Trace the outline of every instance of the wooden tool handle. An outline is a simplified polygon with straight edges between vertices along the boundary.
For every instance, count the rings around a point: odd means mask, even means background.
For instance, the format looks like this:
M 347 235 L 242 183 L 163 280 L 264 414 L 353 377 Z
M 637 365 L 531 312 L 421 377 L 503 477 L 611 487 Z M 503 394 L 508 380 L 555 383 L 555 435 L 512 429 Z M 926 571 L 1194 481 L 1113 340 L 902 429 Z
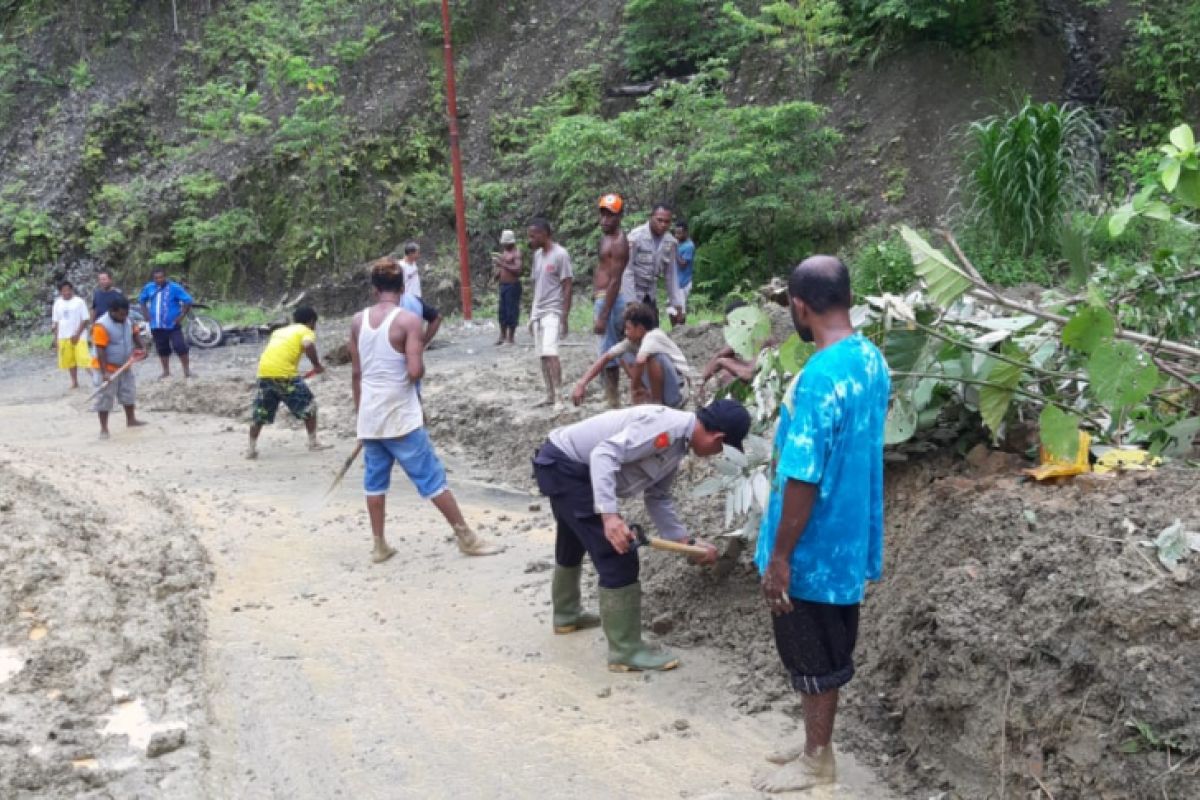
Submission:
M 684 554 L 691 556 L 703 557 L 708 554 L 708 550 L 703 547 L 655 537 L 650 537 L 649 542 L 650 546 L 655 549 Z
M 111 382 L 134 365 L 135 362 L 131 356 L 125 364 L 110 374 L 106 379 L 102 379 L 101 385 L 97 388 L 85 399 L 85 403 L 89 402 L 95 398 L 106 389 Z

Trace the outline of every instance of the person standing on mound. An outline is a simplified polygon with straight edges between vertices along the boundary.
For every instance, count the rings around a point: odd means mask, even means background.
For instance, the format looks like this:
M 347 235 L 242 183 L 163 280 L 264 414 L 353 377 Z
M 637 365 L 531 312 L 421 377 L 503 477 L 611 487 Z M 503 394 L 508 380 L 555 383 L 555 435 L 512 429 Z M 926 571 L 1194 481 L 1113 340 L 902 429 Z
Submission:
M 816 350 L 786 393 L 781 408 L 774 445 L 773 480 L 754 559 L 762 575 L 762 589 L 772 620 L 778 653 L 802 702 L 805 740 L 767 756 L 779 769 L 754 781 L 755 788 L 770 792 L 798 791 L 837 782 L 832 737 L 840 689 L 853 678 L 859 611 L 867 582 L 881 578 L 883 553 L 883 462 L 884 430 L 890 394 L 890 370 L 878 348 L 854 329 L 850 319 L 852 300 L 849 273 L 841 259 L 816 255 L 799 264 L 789 277 L 788 292 L 793 323 L 802 340 L 815 343 Z
M 357 417 L 357 435 L 364 448 L 364 492 L 374 540 L 373 560 L 378 564 L 396 554 L 385 538 L 386 499 L 393 464 L 398 462 L 421 496 L 432 502 L 452 527 L 461 553 L 473 556 L 491 555 L 501 551 L 469 528 L 448 486 L 446 473 L 425 430 L 421 401 L 415 385 L 424 376 L 422 319 L 400 306 L 405 284 L 401 263 L 389 257 L 372 262 L 370 280 L 377 294 L 377 302 L 354 316 L 348 348 L 352 364 L 352 391 Z

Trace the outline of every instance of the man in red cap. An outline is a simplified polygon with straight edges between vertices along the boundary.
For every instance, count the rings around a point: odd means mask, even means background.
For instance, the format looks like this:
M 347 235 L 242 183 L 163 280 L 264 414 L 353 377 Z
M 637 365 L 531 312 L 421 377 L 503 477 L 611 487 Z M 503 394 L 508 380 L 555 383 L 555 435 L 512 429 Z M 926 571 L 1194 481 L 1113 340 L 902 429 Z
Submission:
M 597 338 L 597 354 L 602 355 L 614 346 L 619 338 L 614 338 L 609 321 L 614 314 L 618 324 L 622 318 L 624 304 L 617 308 L 621 276 L 628 259 L 629 247 L 627 237 L 621 226 L 624 208 L 623 198 L 614 192 L 602 196 L 599 201 L 599 226 L 602 232 L 599 248 L 598 264 L 593 276 L 594 316 L 594 332 Z M 606 400 L 610 408 L 619 408 L 619 367 L 614 360 L 603 371 L 603 382 Z

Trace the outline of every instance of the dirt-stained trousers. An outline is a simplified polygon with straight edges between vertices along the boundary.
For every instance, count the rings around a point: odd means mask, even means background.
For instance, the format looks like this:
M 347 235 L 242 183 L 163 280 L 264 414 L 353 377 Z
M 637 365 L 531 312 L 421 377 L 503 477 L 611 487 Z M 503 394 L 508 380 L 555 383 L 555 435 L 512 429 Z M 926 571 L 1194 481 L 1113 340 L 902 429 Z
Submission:
M 639 560 L 635 550 L 631 550 L 623 555 L 616 552 L 605 536 L 602 519 L 594 510 L 594 501 L 588 465 L 572 460 L 557 447 L 548 441 L 537 450 L 533 459 L 534 477 L 542 494 L 549 499 L 557 527 L 555 553 L 555 564 L 565 567 L 579 567 L 586 551 L 598 572 L 600 587 L 614 589 L 630 585 L 639 580 Z

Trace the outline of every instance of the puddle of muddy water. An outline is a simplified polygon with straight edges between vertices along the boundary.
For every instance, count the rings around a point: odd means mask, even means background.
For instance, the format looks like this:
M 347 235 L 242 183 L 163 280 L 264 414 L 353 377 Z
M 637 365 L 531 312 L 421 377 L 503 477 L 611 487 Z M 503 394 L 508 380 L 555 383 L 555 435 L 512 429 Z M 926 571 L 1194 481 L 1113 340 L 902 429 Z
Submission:
M 0 684 L 3 684 L 20 672 L 24 665 L 24 659 L 20 657 L 19 653 L 16 649 L 4 647 L 0 647 Z
M 146 750 L 154 734 L 161 732 L 188 727 L 184 722 L 152 722 L 143 702 L 140 698 L 118 702 L 111 714 L 104 717 L 105 723 L 99 731 L 102 735 L 127 735 L 130 747 L 142 753 Z

